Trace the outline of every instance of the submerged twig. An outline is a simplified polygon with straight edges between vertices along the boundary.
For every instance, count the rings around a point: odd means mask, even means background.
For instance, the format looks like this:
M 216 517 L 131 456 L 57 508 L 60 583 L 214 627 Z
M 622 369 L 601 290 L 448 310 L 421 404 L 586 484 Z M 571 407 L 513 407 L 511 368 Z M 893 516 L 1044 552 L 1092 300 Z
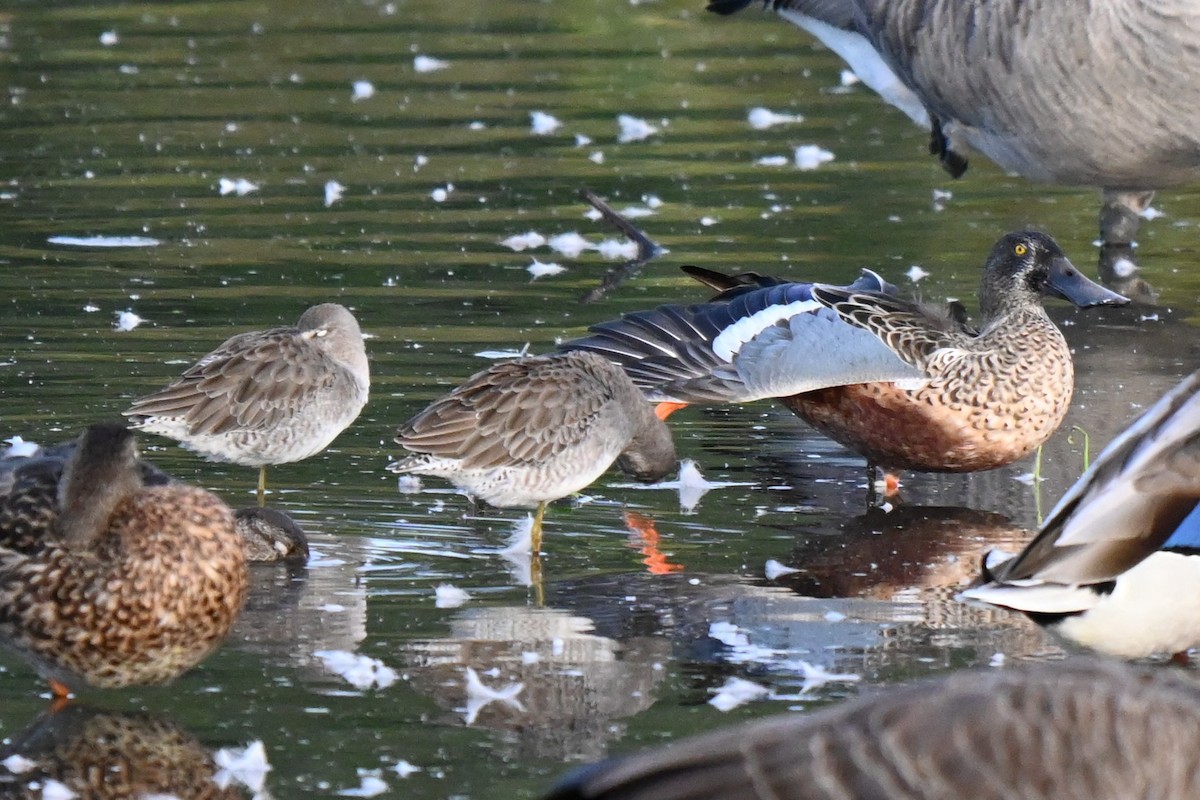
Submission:
M 616 211 L 594 192 L 585 188 L 580 191 L 581 197 L 601 214 L 603 218 L 637 245 L 637 254 L 634 258 L 612 268 L 606 274 L 598 286 L 584 294 L 579 301 L 584 304 L 591 303 L 606 297 L 626 280 L 634 275 L 648 262 L 664 252 L 663 248 L 651 240 L 625 217 Z

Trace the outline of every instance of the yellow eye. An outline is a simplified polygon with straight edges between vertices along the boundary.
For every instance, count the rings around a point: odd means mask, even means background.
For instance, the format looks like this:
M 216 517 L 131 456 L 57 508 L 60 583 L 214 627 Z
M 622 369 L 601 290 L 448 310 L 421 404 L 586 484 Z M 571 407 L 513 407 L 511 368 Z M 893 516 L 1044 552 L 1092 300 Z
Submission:
M 1018 256 L 1024 256 L 1028 252 L 1028 248 L 1025 244 L 1017 243 L 1014 248 L 1014 253 Z

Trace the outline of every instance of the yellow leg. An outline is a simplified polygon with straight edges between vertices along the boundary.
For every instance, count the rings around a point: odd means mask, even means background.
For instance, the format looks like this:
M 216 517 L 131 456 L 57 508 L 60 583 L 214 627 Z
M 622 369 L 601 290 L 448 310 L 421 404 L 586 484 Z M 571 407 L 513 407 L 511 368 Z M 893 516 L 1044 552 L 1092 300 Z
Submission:
M 531 530 L 531 553 L 535 558 L 541 553 L 542 545 L 542 532 L 543 520 L 546 506 L 546 502 L 542 502 L 537 506 Z
M 542 541 L 542 532 L 546 503 L 542 501 L 537 507 L 531 528 L 531 581 L 534 591 L 535 607 L 540 608 L 544 607 L 544 595 L 543 570 L 541 557 Z
M 545 604 L 545 598 L 543 578 L 543 568 L 540 553 L 533 552 L 531 562 L 531 582 L 534 592 L 534 600 L 536 608 L 543 608 Z
M 258 506 L 261 508 L 265 507 L 266 475 L 266 466 L 260 467 L 258 486 Z

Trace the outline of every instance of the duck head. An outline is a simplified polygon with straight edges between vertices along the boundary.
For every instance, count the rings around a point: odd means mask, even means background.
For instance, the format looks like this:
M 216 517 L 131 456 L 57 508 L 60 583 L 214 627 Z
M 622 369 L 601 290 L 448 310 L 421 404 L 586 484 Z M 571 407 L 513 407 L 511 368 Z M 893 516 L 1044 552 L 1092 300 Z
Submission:
M 1102 305 L 1123 305 L 1130 302 L 1128 298 L 1109 290 L 1086 277 L 1072 264 L 1051 236 L 1037 231 L 1020 231 L 1007 234 L 997 242 L 986 261 L 980 295 L 981 310 L 985 319 L 997 316 L 1013 303 L 1024 304 L 1038 304 L 1042 295 L 1064 299 L 1079 307 Z

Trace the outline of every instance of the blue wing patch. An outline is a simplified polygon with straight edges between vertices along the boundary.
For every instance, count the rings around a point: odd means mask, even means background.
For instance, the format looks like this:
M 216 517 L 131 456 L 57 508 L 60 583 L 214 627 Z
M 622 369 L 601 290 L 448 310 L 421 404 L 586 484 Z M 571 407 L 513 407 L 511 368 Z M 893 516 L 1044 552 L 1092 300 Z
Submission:
M 1175 531 L 1164 544 L 1162 549 L 1200 550 L 1200 502 L 1180 524 Z

